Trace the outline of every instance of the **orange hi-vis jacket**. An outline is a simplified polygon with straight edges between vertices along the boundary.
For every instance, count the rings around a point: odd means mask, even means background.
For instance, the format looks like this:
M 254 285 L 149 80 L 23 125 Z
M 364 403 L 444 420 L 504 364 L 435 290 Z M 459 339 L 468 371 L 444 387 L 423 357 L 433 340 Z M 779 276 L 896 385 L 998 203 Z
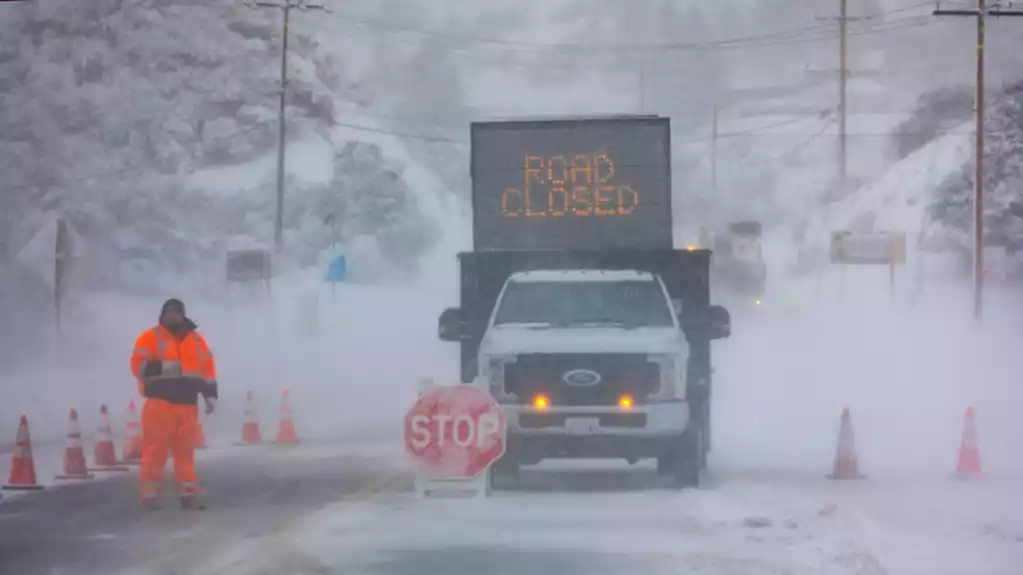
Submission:
M 138 388 L 141 395 L 151 399 L 160 399 L 177 405 L 196 405 L 199 393 L 208 398 L 217 398 L 216 369 L 213 356 L 204 338 L 193 330 L 189 330 L 181 337 L 175 335 L 161 325 L 144 332 L 138 337 L 131 359 L 131 369 L 138 381 Z M 151 361 L 160 362 L 160 375 L 145 376 L 143 372 L 145 364 Z

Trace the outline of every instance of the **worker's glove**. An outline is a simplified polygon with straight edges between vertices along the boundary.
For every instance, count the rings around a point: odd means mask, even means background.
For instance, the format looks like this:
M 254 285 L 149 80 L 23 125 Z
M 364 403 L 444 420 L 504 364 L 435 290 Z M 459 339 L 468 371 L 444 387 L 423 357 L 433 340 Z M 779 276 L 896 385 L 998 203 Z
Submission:
M 150 360 L 143 364 L 142 374 L 143 378 L 147 378 L 160 376 L 162 373 L 162 362 L 158 361 Z
M 205 413 L 208 415 L 213 413 L 215 409 L 217 400 L 214 398 L 204 398 L 205 406 Z

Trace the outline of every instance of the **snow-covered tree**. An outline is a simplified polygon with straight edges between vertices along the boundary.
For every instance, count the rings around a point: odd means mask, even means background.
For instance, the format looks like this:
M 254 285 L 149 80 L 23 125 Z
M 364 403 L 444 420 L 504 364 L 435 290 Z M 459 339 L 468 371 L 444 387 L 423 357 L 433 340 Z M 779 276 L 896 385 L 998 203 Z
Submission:
M 911 116 L 900 124 L 894 131 L 893 144 L 896 160 L 901 160 L 922 147 L 942 132 L 966 121 L 973 115 L 974 101 L 973 90 L 965 86 L 942 87 L 928 92 L 920 97 L 916 108 Z
M 274 214 L 272 176 L 260 190 L 201 190 L 189 185 L 186 175 L 208 168 L 242 165 L 272 152 L 276 148 L 281 40 L 280 11 L 250 9 L 237 0 L 47 0 L 15 6 L 0 23 L 0 168 L 0 237 L 14 247 L 30 233 L 38 218 L 48 212 L 62 212 L 96 244 L 122 248 L 140 244 L 159 248 L 180 272 L 201 273 L 202 266 L 222 264 L 223 250 L 241 237 L 255 242 L 269 238 Z M 315 133 L 329 141 L 338 101 L 366 100 L 370 97 L 336 56 L 322 49 L 312 30 L 295 25 L 289 48 L 288 121 L 290 142 Z M 415 269 L 407 259 L 430 247 L 429 233 L 401 249 L 402 236 L 429 224 L 401 220 L 423 218 L 401 176 L 404 166 L 385 165 L 379 148 L 358 187 L 362 196 L 352 195 L 346 205 L 358 220 L 345 225 L 375 236 L 406 269 Z M 310 230 L 300 209 L 308 187 L 323 201 L 341 193 L 352 175 L 337 167 L 333 183 L 321 188 L 289 180 L 285 232 L 288 237 Z
M 984 173 L 986 242 L 1007 246 L 1012 251 L 1023 249 L 1023 220 L 1017 215 L 1012 203 L 1023 200 L 1023 81 L 1006 88 L 1003 93 L 993 96 L 985 122 Z M 935 193 L 929 212 L 932 219 L 941 226 L 944 235 L 966 253 L 971 249 L 973 212 L 974 165 L 971 160 L 957 172 L 945 180 Z

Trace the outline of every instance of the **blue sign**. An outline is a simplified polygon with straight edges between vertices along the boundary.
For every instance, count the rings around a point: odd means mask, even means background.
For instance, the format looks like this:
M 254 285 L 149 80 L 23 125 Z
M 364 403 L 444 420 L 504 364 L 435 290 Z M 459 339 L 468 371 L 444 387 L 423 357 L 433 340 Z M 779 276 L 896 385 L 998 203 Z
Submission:
M 344 255 L 338 255 L 332 259 L 328 265 L 326 280 L 329 283 L 340 283 L 345 282 L 347 270 L 347 263 Z

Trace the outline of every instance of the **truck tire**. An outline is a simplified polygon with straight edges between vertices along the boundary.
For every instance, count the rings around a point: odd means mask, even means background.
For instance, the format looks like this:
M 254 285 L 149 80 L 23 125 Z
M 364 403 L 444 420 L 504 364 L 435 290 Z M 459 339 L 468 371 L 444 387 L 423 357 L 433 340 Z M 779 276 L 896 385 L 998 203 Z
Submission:
M 684 434 L 677 439 L 669 450 L 657 459 L 657 465 L 658 473 L 669 478 L 671 487 L 678 489 L 689 487 L 694 488 L 698 487 L 700 473 L 705 464 L 703 435 L 701 425 L 697 423 L 689 426 Z
M 701 422 L 702 426 L 702 432 L 701 469 L 706 469 L 707 465 L 708 455 L 711 450 L 711 421 L 710 404 L 709 399 L 704 402 L 702 409 L 703 413 L 703 417 Z
M 706 469 L 707 465 L 708 454 L 711 450 L 711 414 L 709 393 L 703 393 L 704 397 L 699 401 L 694 403 L 693 412 L 694 414 L 693 425 L 697 425 L 701 431 L 700 453 L 701 459 L 701 469 Z

